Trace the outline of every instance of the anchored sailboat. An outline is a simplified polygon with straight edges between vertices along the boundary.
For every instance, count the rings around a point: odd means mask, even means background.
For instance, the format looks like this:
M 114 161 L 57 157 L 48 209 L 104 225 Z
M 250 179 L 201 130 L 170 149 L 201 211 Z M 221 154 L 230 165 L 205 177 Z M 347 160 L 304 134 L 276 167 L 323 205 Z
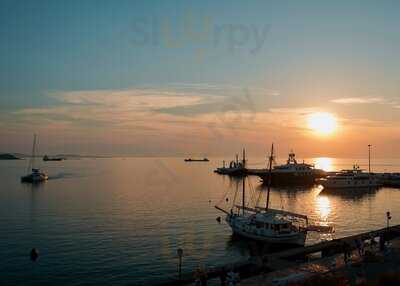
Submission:
M 21 182 L 34 183 L 46 181 L 48 178 L 48 176 L 37 168 L 35 168 L 35 167 L 36 145 L 37 137 L 35 133 L 34 137 L 32 151 L 31 157 L 29 161 L 27 173 L 31 171 L 31 173 L 22 177 L 21 178 Z

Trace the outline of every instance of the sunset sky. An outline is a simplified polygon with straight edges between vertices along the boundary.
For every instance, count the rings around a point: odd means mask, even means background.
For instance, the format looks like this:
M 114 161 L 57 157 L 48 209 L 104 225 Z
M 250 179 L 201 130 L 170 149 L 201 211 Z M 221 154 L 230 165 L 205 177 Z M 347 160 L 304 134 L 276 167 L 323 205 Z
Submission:
M 29 153 L 33 134 L 39 134 L 39 153 L 72 153 L 98 155 L 177 156 L 230 155 L 245 146 L 252 155 L 265 155 L 271 142 L 275 142 L 278 152 L 283 155 L 293 148 L 300 156 L 365 157 L 368 144 L 373 144 L 376 157 L 400 157 L 400 1 L 271 1 L 88 1 L 9 1 L 0 3 L 0 152 L 20 152 Z

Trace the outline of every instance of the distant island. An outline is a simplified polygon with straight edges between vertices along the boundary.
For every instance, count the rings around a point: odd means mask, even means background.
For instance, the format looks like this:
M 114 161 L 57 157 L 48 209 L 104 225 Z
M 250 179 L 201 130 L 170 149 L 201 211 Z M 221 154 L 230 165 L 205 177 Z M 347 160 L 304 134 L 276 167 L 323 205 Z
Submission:
M 13 154 L 9 153 L 2 153 L 4 154 L 0 154 L 0 160 L 19 160 L 22 159 Z

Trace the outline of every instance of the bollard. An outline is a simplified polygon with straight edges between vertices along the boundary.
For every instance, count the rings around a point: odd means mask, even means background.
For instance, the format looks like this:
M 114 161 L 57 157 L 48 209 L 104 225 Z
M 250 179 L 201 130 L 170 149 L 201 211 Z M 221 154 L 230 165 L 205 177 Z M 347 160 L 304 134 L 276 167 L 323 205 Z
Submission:
M 37 258 L 38 260 L 39 255 L 39 251 L 35 248 L 33 248 L 30 253 L 30 257 L 31 261 L 36 262 Z

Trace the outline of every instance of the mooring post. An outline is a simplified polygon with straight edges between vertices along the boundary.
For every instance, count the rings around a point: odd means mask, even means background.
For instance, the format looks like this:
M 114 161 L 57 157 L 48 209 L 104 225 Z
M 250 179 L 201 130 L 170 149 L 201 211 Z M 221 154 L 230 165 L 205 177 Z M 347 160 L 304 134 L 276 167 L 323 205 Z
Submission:
M 179 260 L 178 267 L 178 273 L 179 281 L 181 281 L 182 273 L 182 262 L 183 250 L 182 248 L 178 248 L 177 252 Z

